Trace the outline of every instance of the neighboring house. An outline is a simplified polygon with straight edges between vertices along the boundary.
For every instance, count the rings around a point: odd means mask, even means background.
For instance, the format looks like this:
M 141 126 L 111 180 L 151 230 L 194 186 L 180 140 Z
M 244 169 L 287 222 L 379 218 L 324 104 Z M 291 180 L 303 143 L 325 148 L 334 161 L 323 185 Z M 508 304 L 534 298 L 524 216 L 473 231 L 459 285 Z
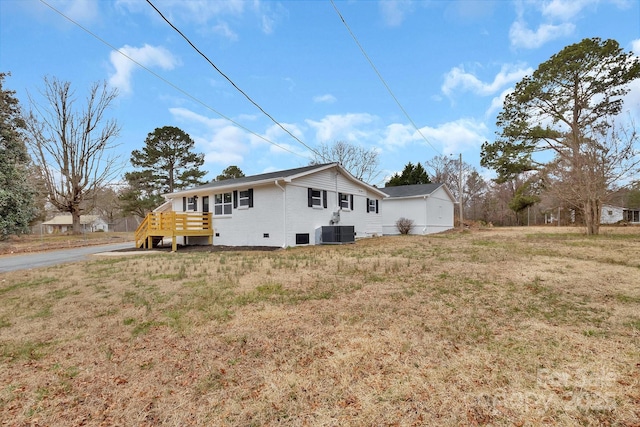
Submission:
M 622 221 L 634 224 L 640 224 L 640 209 L 630 209 L 617 206 L 609 205 L 603 205 L 601 213 L 601 224 L 614 224 Z
M 395 224 L 399 218 L 406 218 L 413 221 L 413 227 L 409 234 L 431 234 L 454 228 L 454 213 L 455 199 L 445 184 L 421 184 L 387 187 L 381 189 L 389 196 L 382 201 L 382 222 L 383 234 L 388 235 L 400 234 Z
M 71 215 L 58 215 L 51 219 L 42 223 L 42 225 L 46 227 L 46 231 L 48 234 L 57 233 L 63 233 L 73 230 L 73 221 Z M 96 215 L 80 215 L 80 222 L 83 232 L 108 231 L 108 224 L 103 219 Z
M 261 246 L 284 247 L 325 243 L 338 243 L 331 240 L 351 232 L 352 239 L 382 234 L 382 217 L 380 211 L 380 202 L 387 195 L 380 190 L 357 179 L 336 162 L 220 181 L 165 195 L 167 202 L 156 210 L 166 212 L 168 207 L 175 212 L 211 212 L 214 232 L 213 244 L 228 246 Z M 207 238 L 190 236 L 184 238 L 188 244 L 207 244 Z

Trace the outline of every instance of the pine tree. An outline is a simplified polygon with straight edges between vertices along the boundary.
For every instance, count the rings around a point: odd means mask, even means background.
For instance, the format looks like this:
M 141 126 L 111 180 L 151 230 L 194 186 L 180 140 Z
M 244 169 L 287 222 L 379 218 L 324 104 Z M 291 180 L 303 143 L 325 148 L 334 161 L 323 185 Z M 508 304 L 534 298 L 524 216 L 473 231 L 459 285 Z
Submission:
M 427 184 L 431 183 L 428 175 L 423 167 L 420 163 L 413 165 L 410 161 L 405 167 L 402 174 L 395 173 L 391 178 L 386 184 L 387 187 L 394 186 L 408 185 L 423 184 Z
M 169 193 L 205 183 L 201 180 L 207 172 L 200 169 L 204 162 L 204 155 L 193 152 L 195 143 L 187 133 L 176 127 L 166 126 L 161 128 L 157 128 L 147 136 L 144 147 L 140 150 L 133 150 L 131 157 L 131 163 L 137 170 L 124 174 L 128 187 L 121 196 L 124 212 L 143 216 L 163 202 L 162 194 Z
M 24 141 L 22 132 L 25 128 L 25 123 L 20 111 L 19 102 L 15 96 L 15 92 L 3 89 L 3 82 L 8 73 L 0 73 L 0 240 L 6 239 L 9 235 L 27 232 L 30 221 L 35 217 L 36 213 L 34 197 L 36 193 L 29 181 L 29 156 Z

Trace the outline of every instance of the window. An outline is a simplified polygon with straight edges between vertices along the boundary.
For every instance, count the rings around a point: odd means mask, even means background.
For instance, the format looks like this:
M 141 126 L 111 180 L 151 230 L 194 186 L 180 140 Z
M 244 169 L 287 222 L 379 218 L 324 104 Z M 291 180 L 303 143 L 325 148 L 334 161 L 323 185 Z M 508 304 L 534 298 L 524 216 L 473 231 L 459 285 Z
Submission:
M 253 189 L 247 189 L 249 190 L 237 191 L 233 191 L 233 209 L 245 209 L 253 207 Z
M 352 210 L 353 208 L 353 195 L 349 194 L 341 193 L 338 194 L 339 202 L 339 206 L 341 209 L 348 210 Z
M 217 194 L 214 197 L 214 215 L 232 215 L 232 192 L 227 193 Z
M 368 212 L 378 213 L 378 200 L 374 199 L 371 199 L 367 198 L 367 212 L 370 213 Z
M 207 213 L 209 212 L 209 196 L 204 196 L 202 199 L 202 212 Z
M 197 204 L 196 199 L 197 201 L 197 196 L 192 196 L 194 197 L 188 197 L 187 200 L 187 209 L 185 210 L 192 211 L 196 211 L 197 209 Z
M 320 190 L 316 189 L 308 188 L 308 207 L 321 208 L 327 208 L 327 190 Z

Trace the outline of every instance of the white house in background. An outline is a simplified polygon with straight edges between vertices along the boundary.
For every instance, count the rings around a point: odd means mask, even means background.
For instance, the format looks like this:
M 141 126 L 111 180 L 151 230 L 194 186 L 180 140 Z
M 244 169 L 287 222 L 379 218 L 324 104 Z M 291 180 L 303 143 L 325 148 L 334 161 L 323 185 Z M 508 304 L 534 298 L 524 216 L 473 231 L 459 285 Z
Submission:
M 432 234 L 454 228 L 454 212 L 455 200 L 449 189 L 443 184 L 421 184 L 387 187 L 381 189 L 389 196 L 382 200 L 382 222 L 383 234 L 388 235 L 400 234 L 395 224 L 399 218 L 406 218 L 413 221 L 413 227 L 409 234 Z
M 601 224 L 613 224 L 617 223 L 621 221 L 625 221 L 634 224 L 640 224 L 640 209 L 633 209 L 610 205 L 603 205 L 601 212 Z
M 72 215 L 68 214 L 63 215 L 58 215 L 51 219 L 42 223 L 42 225 L 46 227 L 45 231 L 49 234 L 56 233 L 63 233 L 73 230 L 73 222 Z M 108 224 L 101 218 L 97 215 L 80 215 L 80 222 L 83 232 L 108 231 Z
M 220 181 L 164 195 L 167 202 L 156 211 L 195 212 L 211 212 L 214 232 L 213 244 L 228 246 L 261 246 L 284 247 L 325 243 L 339 243 L 359 238 L 382 234 L 382 219 L 380 202 L 387 195 L 380 190 L 357 179 L 336 162 Z M 207 237 L 184 237 L 186 244 L 207 244 Z

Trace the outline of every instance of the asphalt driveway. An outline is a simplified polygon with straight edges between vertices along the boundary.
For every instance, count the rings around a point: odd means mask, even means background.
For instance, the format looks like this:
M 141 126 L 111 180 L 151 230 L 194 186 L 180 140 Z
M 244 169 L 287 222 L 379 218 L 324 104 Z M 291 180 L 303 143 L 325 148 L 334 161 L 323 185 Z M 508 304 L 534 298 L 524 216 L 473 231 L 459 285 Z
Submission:
M 124 242 L 120 243 L 55 250 L 43 252 L 25 254 L 0 256 L 0 273 L 12 271 L 29 269 L 85 260 L 90 255 L 104 252 L 108 252 L 130 248 L 133 248 L 135 242 Z

